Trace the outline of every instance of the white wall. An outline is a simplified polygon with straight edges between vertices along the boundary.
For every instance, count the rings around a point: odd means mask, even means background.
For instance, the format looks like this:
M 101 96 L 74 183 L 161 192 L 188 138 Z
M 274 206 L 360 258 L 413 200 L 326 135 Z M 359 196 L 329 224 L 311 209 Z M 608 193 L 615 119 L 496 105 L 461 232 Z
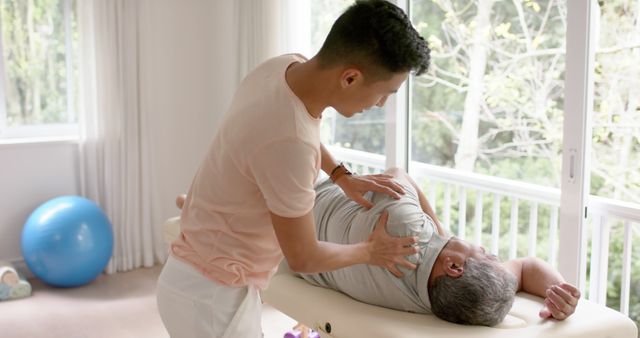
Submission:
M 140 107 L 149 118 L 142 122 L 151 125 L 153 145 L 149 152 L 149 160 L 153 169 L 149 172 L 155 185 L 155 193 L 162 195 L 162 204 L 154 207 L 158 216 L 158 227 L 162 227 L 161 220 L 179 213 L 173 202 L 176 195 L 187 190 L 199 162 L 209 143 L 237 85 L 237 65 L 235 57 L 237 45 L 232 27 L 236 12 L 234 1 L 184 0 L 143 0 L 141 15 L 140 36 Z M 23 224 L 30 212 L 43 202 L 56 196 L 79 193 L 77 142 L 20 145 L 0 144 L 0 260 L 21 261 L 20 235 Z
M 178 213 L 173 202 L 177 194 L 186 192 L 201 158 L 215 133 L 216 128 L 228 106 L 237 83 L 236 76 L 237 64 L 234 57 L 237 49 L 232 28 L 235 12 L 234 1 L 186 0 L 181 1 L 167 0 L 146 0 L 142 13 L 140 48 L 141 66 L 141 109 L 145 110 L 143 115 L 152 117 L 143 122 L 151 125 L 153 145 L 150 155 L 150 160 L 154 169 L 152 180 L 156 183 L 155 192 L 165 197 L 162 205 L 157 206 L 161 211 L 163 220 Z
M 22 227 L 30 213 L 42 203 L 52 198 L 63 195 L 77 194 L 79 190 L 77 146 L 76 142 L 56 142 L 54 143 L 40 143 L 4 145 L 0 145 L 0 260 L 15 261 L 21 259 L 20 238 Z

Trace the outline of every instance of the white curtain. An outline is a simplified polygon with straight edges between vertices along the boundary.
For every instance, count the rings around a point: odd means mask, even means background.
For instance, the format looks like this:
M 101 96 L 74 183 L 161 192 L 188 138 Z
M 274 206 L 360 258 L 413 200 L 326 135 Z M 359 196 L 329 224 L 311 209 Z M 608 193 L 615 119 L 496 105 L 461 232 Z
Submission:
M 139 101 L 139 18 L 140 0 L 83 0 L 78 2 L 78 17 L 80 37 L 80 122 L 81 130 L 79 160 L 81 177 L 80 184 L 83 195 L 99 204 L 112 222 L 114 237 L 114 253 L 106 269 L 108 273 L 128 270 L 143 266 L 151 266 L 164 256 L 164 246 L 158 241 L 161 221 L 153 215 L 152 172 L 149 167 L 149 139 Z
M 285 49 L 285 40 L 284 29 L 286 25 L 284 15 L 285 6 L 287 6 L 287 0 L 238 0 L 237 5 L 238 25 L 237 29 L 238 35 L 237 41 L 238 45 L 238 79 L 241 80 L 253 69 L 265 60 L 278 55 Z

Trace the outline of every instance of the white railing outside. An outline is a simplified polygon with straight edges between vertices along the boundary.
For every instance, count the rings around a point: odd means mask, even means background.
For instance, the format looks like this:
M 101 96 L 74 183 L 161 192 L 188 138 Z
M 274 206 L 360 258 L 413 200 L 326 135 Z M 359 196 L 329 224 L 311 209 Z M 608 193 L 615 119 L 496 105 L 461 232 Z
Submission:
M 606 304 L 609 267 L 609 253 L 610 235 L 616 223 L 623 226 L 623 243 L 620 306 L 620 311 L 628 316 L 630 301 L 630 283 L 632 264 L 632 245 L 634 233 L 638 230 L 637 226 L 640 222 L 640 205 L 596 196 L 590 196 L 588 214 L 592 224 L 591 234 L 592 240 L 592 250 L 590 266 L 591 272 L 589 291 L 590 299 L 601 304 Z
M 503 234 L 509 237 L 508 256 L 509 260 L 517 257 L 519 210 L 519 205 L 527 203 L 529 207 L 529 220 L 527 236 L 527 251 L 529 256 L 536 256 L 537 244 L 537 230 L 545 221 L 549 228 L 549 235 L 548 262 L 555 266 L 557 262 L 557 240 L 558 212 L 560 197 L 559 189 L 550 188 L 494 177 L 459 171 L 418 162 L 412 162 L 409 171 L 416 180 L 422 182 L 428 179 L 428 195 L 435 205 L 442 204 L 443 224 L 449 230 L 451 222 L 450 210 L 453 206 L 451 199 L 451 193 L 454 189 L 458 190 L 458 215 L 466 215 L 467 197 L 467 192 L 475 191 L 476 197 L 474 216 L 474 243 L 481 244 L 483 212 L 483 199 L 488 198 L 492 199 L 491 210 L 490 251 L 494 254 L 499 255 L 499 244 Z M 509 220 L 509 230 L 507 234 L 500 233 L 502 203 L 508 203 L 510 211 Z M 541 205 L 550 209 L 550 219 L 538 222 L 538 210 Z M 463 217 L 458 218 L 458 237 L 465 238 L 465 225 L 468 221 Z M 444 184 L 444 203 L 438 203 L 435 190 Z
M 411 162 L 409 171 L 416 181 L 423 185 L 428 182 L 427 188 L 425 192 L 445 228 L 451 230 L 451 211 L 457 206 L 458 215 L 466 215 L 469 194 L 475 193 L 473 217 L 474 222 L 470 240 L 481 245 L 484 234 L 490 244 L 488 249 L 494 254 L 499 255 L 501 239 L 509 238 L 505 256 L 510 259 L 518 257 L 519 205 L 529 204 L 529 211 L 526 246 L 527 256 L 538 256 L 538 230 L 547 225 L 548 230 L 547 262 L 557 267 L 558 237 L 558 215 L 560 204 L 560 190 L 516 181 L 461 171 L 417 162 Z M 620 312 L 629 315 L 632 245 L 635 228 L 640 222 L 640 204 L 629 203 L 590 195 L 588 203 L 588 220 L 591 227 L 591 247 L 589 285 L 587 295 L 590 300 L 606 305 L 609 265 L 609 249 L 611 226 L 616 221 L 624 224 L 624 241 L 623 246 Z M 360 174 L 378 173 L 385 170 L 385 156 L 361 151 L 328 146 L 329 151 L 337 158 L 349 165 L 351 169 Z M 492 200 L 491 223 L 488 233 L 483 232 L 483 201 L 486 197 Z M 508 232 L 500 233 L 501 219 L 500 215 L 502 203 L 507 203 L 510 209 Z M 465 239 L 467 232 L 467 217 L 458 217 L 456 236 Z M 549 219 L 538 219 L 539 211 L 546 207 L 549 211 Z M 587 260 L 586 253 L 582 259 L 582 279 L 586 279 L 586 268 Z M 458 201 L 452 201 L 453 191 L 457 191 Z M 443 189 L 442 200 L 437 200 L 439 189 Z M 436 205 L 440 206 L 441 211 L 436 210 Z

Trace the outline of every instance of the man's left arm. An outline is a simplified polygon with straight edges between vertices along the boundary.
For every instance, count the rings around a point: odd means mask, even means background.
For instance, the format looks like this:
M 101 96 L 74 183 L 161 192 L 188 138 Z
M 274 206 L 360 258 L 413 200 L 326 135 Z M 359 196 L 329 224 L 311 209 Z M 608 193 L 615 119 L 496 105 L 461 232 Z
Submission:
M 545 298 L 545 305 L 539 313 L 542 318 L 552 317 L 559 320 L 563 320 L 572 315 L 575 311 L 579 299 L 581 295 L 579 290 L 574 286 L 565 282 L 563 277 L 552 267 L 544 261 L 538 258 L 530 257 L 508 260 L 503 264 L 509 271 L 515 275 L 518 285 L 518 291 L 522 291 Z
M 344 175 L 336 179 L 335 183 L 344 191 L 345 195 L 366 208 L 371 208 L 373 205 L 362 196 L 369 191 L 384 193 L 399 200 L 400 194 L 404 194 L 404 188 L 394 180 L 392 175 L 384 174 L 377 174 L 375 175 Z M 339 165 L 325 147 L 321 144 L 321 169 L 330 176 Z
M 328 175 L 331 175 L 332 170 L 338 166 L 338 164 L 333 157 L 321 142 L 320 146 L 321 154 L 321 167 L 324 172 Z

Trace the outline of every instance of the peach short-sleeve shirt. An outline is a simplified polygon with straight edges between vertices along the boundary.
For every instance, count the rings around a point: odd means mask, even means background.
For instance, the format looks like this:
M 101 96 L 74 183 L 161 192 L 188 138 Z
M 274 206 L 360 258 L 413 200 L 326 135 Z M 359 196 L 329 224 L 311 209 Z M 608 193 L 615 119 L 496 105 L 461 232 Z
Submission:
M 312 210 L 315 197 L 314 184 L 320 168 L 320 119 L 313 118 L 286 83 L 285 72 L 292 63 L 307 61 L 301 55 L 289 54 L 270 59 L 251 72 L 237 89 L 228 112 L 194 177 L 181 214 L 181 235 L 170 245 L 173 256 L 193 266 L 207 277 L 223 285 L 236 286 L 253 285 L 265 289 L 283 256 L 274 231 L 269 212 L 285 217 L 301 217 Z

